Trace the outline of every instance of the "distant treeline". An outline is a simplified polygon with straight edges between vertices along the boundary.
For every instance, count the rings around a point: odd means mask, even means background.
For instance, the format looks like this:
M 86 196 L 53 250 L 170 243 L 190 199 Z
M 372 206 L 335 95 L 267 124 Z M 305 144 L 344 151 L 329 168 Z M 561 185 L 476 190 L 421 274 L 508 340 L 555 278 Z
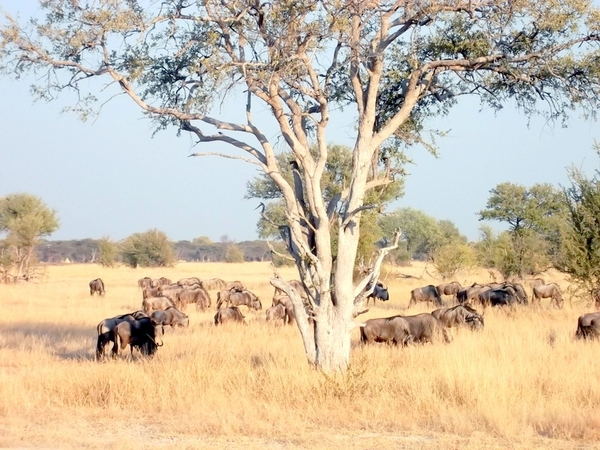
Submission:
M 243 261 L 271 261 L 271 255 L 267 243 L 263 241 L 226 242 L 195 243 L 190 241 L 179 241 L 172 244 L 177 260 L 189 262 L 217 262 L 230 260 L 232 247 L 243 254 Z M 82 239 L 80 240 L 67 240 L 57 241 L 43 240 L 36 248 L 39 260 L 46 263 L 59 263 L 63 262 L 84 263 L 91 263 L 98 262 L 99 256 L 99 240 L 91 239 Z

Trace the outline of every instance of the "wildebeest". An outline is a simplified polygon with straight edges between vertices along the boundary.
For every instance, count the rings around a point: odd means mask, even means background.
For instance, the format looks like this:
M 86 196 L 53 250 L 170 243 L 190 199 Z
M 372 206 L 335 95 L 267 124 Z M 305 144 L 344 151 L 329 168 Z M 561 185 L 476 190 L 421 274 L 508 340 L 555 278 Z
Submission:
M 578 324 L 576 332 L 576 337 L 582 339 L 593 339 L 600 338 L 600 312 L 595 312 L 582 315 L 578 318 Z
M 224 280 L 217 278 L 214 278 L 210 279 L 202 280 L 200 284 L 203 289 L 208 290 L 225 289 L 226 287 L 226 283 Z
M 414 304 L 418 302 L 431 302 L 439 306 L 443 306 L 443 302 L 438 291 L 436 286 L 429 285 L 422 287 L 413 289 L 411 292 L 410 303 L 409 301 L 408 308 L 410 308 Z
M 295 319 L 295 315 L 292 302 L 290 298 L 285 294 L 280 294 L 273 297 L 272 307 L 280 305 L 284 307 L 285 313 L 284 323 L 290 324 L 290 325 L 294 323 Z
M 197 310 L 204 310 L 211 306 L 211 299 L 209 293 L 201 287 L 198 287 L 193 289 L 187 288 L 183 289 L 177 293 L 177 304 L 179 308 L 184 309 L 187 304 L 191 303 L 195 303 Z
M 114 333 L 115 337 L 113 349 L 113 356 L 117 356 L 121 347 L 122 350 L 129 344 L 132 356 L 133 348 L 137 347 L 142 354 L 148 356 L 152 356 L 156 351 L 158 347 L 163 345 L 156 342 L 156 329 L 158 325 L 154 320 L 149 317 L 144 317 L 137 320 L 120 322 L 115 328 Z
M 283 304 L 279 303 L 279 304 L 270 307 L 265 311 L 266 317 L 266 322 L 270 322 L 286 324 L 286 309 Z
M 97 278 L 89 282 L 90 294 L 91 297 L 95 293 L 102 297 L 105 293 L 105 288 L 104 283 L 101 278 Z
M 303 285 L 301 281 L 297 280 L 287 280 L 287 284 L 288 282 L 294 289 L 303 299 L 307 299 L 307 294 Z M 274 297 L 278 295 L 288 295 L 280 289 L 276 287 L 275 286 Z
M 146 276 L 138 280 L 138 287 L 143 290 L 145 288 L 151 288 L 152 286 L 152 278 Z
M 462 287 L 460 283 L 454 280 L 453 282 L 441 284 L 436 287 L 440 296 L 445 295 L 449 296 L 453 296 L 456 301 L 457 299 L 457 295 L 459 291 Z
M 512 306 L 518 303 L 516 292 L 512 287 L 505 287 L 507 288 L 493 289 L 486 290 L 478 294 L 477 298 L 483 307 L 492 306 Z
M 188 278 L 183 278 L 177 281 L 176 285 L 177 284 L 184 287 L 196 284 L 200 285 L 201 281 L 198 277 L 186 277 Z
M 540 285 L 533 287 L 533 302 L 537 302 L 538 306 L 541 302 L 541 298 L 551 298 L 555 304 L 557 308 L 562 308 L 564 304 L 560 288 L 556 283 L 550 283 L 548 284 Z
M 473 285 L 466 287 L 461 288 L 457 293 L 457 298 L 458 302 L 462 304 L 470 301 L 477 298 L 479 294 L 487 290 L 491 289 L 490 286 L 473 283 Z
M 105 346 L 112 341 L 114 346 L 114 332 L 117 325 L 124 321 L 132 321 L 143 317 L 147 317 L 143 311 L 136 311 L 134 312 L 125 314 L 102 320 L 96 327 L 98 336 L 97 338 L 96 355 L 96 359 L 99 361 L 104 354 Z
M 238 281 L 229 281 L 231 282 L 226 282 L 226 284 L 225 288 L 229 290 L 233 290 L 241 292 L 247 289 L 246 288 L 245 286 L 242 282 Z
M 153 311 L 150 316 L 156 323 L 156 324 L 161 326 L 162 335 L 164 332 L 164 326 L 171 326 L 172 329 L 176 326 L 183 327 L 189 326 L 189 317 L 178 309 L 174 307 L 169 307 L 168 309 L 162 310 Z
M 402 316 L 392 316 L 394 317 L 371 319 L 366 321 L 360 326 L 361 338 L 361 343 L 381 342 L 392 343 L 396 345 L 406 345 L 411 339 L 409 324 Z
M 249 309 L 262 310 L 262 304 L 257 296 L 251 292 L 246 290 L 242 292 L 232 290 L 230 291 L 220 291 L 218 294 L 217 304 L 216 306 L 218 310 L 225 304 L 228 306 L 237 306 L 246 305 Z M 228 293 L 227 295 L 223 294 L 224 292 Z
M 484 318 L 473 308 L 467 304 L 463 305 L 459 305 L 452 307 L 440 308 L 431 312 L 431 314 L 442 322 L 442 324 L 448 328 L 462 326 L 468 326 L 472 329 L 482 329 L 484 326 Z
M 227 322 L 239 322 L 244 323 L 244 317 L 238 307 L 233 306 L 228 308 L 219 309 L 215 315 L 214 318 L 215 325 L 223 324 Z
M 383 301 L 389 301 L 389 292 L 387 287 L 382 281 L 377 281 L 374 287 L 372 292 L 367 296 L 366 300 L 366 304 L 368 307 L 369 299 L 372 299 L 374 305 L 377 298 Z M 370 290 L 370 284 L 366 286 L 366 290 Z
M 451 341 L 451 339 L 447 331 L 441 321 L 429 313 L 423 313 L 412 316 L 402 316 L 403 318 L 408 324 L 410 335 L 410 342 L 422 343 L 438 341 L 442 339 L 447 343 Z
M 142 303 L 142 308 L 145 313 L 149 315 L 152 311 L 157 310 L 164 310 L 170 307 L 175 307 L 175 303 L 166 297 L 149 297 L 151 298 L 144 299 Z

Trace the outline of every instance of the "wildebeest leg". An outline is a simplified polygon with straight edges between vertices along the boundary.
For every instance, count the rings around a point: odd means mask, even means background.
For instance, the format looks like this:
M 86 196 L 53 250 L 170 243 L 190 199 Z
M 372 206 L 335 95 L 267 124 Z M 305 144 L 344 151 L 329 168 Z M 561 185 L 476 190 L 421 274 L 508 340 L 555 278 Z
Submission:
M 102 357 L 104 355 L 104 351 L 107 341 L 105 334 L 100 334 L 102 335 L 98 335 L 96 351 L 96 360 L 99 361 Z

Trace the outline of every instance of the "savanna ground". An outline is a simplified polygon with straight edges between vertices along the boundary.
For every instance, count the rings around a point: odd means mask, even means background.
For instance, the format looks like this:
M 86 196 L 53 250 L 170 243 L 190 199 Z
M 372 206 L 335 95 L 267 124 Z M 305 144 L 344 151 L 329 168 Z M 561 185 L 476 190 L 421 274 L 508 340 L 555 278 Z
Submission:
M 272 326 L 264 321 L 264 310 L 270 305 L 273 290 L 268 281 L 273 271 L 267 263 L 226 264 L 190 263 L 167 269 L 108 269 L 93 265 L 48 266 L 43 282 L 0 286 L 0 447 L 139 449 L 145 448 L 322 449 L 336 448 L 479 449 L 509 448 L 528 449 L 600 448 L 600 343 L 573 340 L 578 315 L 592 310 L 582 302 L 566 302 L 564 310 L 554 310 L 546 300 L 540 308 L 526 307 L 512 311 L 488 309 L 485 313 L 486 328 L 482 333 L 453 332 L 453 343 L 394 348 L 383 345 L 360 346 L 358 329 L 353 332 L 352 367 L 345 376 L 327 377 L 307 366 L 297 328 Z M 137 356 L 100 363 L 94 361 L 96 326 L 99 320 L 141 308 L 141 295 L 136 281 L 143 276 L 178 278 L 193 276 L 242 281 L 263 300 L 263 311 L 245 312 L 248 325 L 213 326 L 215 292 L 211 312 L 198 312 L 189 305 L 190 328 L 166 331 L 164 345 L 150 361 Z M 373 307 L 357 320 L 403 313 L 412 288 L 438 282 L 418 263 L 386 270 L 391 300 Z M 456 278 L 461 284 L 491 281 L 486 271 L 463 272 Z M 98 276 L 106 282 L 106 297 L 89 297 L 88 282 Z M 566 288 L 569 284 L 556 272 L 544 277 Z M 279 271 L 283 277 L 297 278 L 292 268 Z M 407 314 L 432 310 L 432 306 L 420 305 Z

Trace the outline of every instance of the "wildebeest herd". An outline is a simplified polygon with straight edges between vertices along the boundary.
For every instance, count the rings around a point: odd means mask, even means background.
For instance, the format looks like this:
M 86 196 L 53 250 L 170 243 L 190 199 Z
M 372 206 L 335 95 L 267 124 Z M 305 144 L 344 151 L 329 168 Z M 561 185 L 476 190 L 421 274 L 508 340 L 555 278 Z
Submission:
M 137 281 L 142 293 L 142 306 L 140 310 L 102 320 L 97 326 L 96 358 L 100 360 L 105 356 L 107 344 L 112 343 L 112 356 L 116 356 L 129 345 L 131 354 L 136 347 L 143 356 L 152 356 L 163 343 L 164 327 L 188 327 L 190 318 L 183 312 L 189 304 L 195 304 L 198 311 L 205 311 L 213 305 L 209 291 L 216 291 L 216 313 L 214 317 L 214 325 L 230 322 L 246 323 L 239 307 L 243 305 L 257 311 L 262 309 L 262 302 L 239 281 L 227 282 L 218 278 L 202 280 L 196 277 L 184 278 L 174 283 L 165 277 L 154 279 L 145 277 Z M 428 302 L 438 308 L 428 313 L 369 319 L 359 325 L 362 344 L 381 342 L 404 346 L 409 344 L 442 341 L 447 343 L 453 340 L 448 329 L 461 327 L 481 331 L 484 327 L 484 317 L 474 307 L 512 307 L 529 304 L 529 299 L 524 287 L 519 283 L 508 282 L 483 284 L 477 283 L 464 287 L 455 281 L 447 284 L 423 286 L 412 290 L 407 309 L 421 302 Z M 265 312 L 266 322 L 292 325 L 295 321 L 294 309 L 290 298 L 276 287 L 271 306 Z M 545 284 L 543 279 L 535 279 L 529 284 L 532 290 L 532 303 L 539 306 L 541 299 L 549 298 L 555 307 L 562 308 L 564 303 L 559 286 L 555 283 Z M 577 338 L 600 338 L 600 312 L 579 316 L 576 333 Z M 386 301 L 390 298 L 387 286 L 379 280 L 374 286 L 367 286 L 366 302 L 379 300 Z M 98 278 L 89 282 L 90 294 L 105 295 L 104 281 Z M 306 302 L 307 298 L 303 284 L 296 280 L 288 281 Z M 452 306 L 444 306 L 447 301 L 452 301 Z

